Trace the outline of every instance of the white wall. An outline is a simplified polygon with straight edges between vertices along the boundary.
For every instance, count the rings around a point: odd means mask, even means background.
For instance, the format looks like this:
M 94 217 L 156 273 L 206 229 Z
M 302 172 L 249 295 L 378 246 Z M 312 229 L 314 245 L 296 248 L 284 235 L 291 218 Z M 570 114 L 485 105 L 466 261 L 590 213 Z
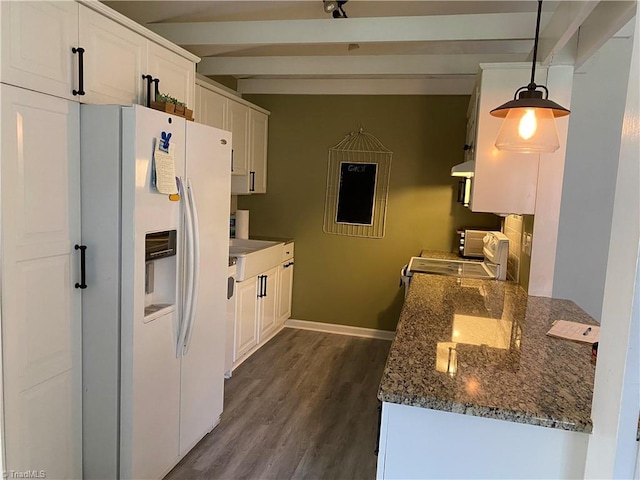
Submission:
M 636 35 L 633 46 L 620 148 L 619 160 L 602 313 L 602 323 L 596 372 L 592 413 L 594 428 L 589 443 L 585 473 L 585 478 L 631 478 L 636 464 L 637 447 L 636 436 L 640 403 L 640 367 L 638 363 L 640 334 L 640 291 L 638 266 L 640 245 L 640 94 L 638 87 L 640 83 L 640 35 Z M 635 31 L 640 34 L 640 16 L 635 21 Z
M 553 297 L 571 299 L 597 320 L 601 319 L 604 288 L 620 143 L 620 135 L 625 105 L 632 42 L 632 38 L 611 38 L 574 76 L 568 139 L 564 175 L 553 288 Z

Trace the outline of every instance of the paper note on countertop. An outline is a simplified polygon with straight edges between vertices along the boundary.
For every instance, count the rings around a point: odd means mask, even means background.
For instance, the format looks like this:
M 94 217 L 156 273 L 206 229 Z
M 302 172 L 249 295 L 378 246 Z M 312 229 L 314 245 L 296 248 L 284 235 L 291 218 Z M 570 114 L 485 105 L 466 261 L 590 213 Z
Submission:
M 562 320 L 556 320 L 553 324 L 547 335 L 559 338 L 588 343 L 594 343 L 598 341 L 600 327 L 598 326 L 584 324 Z

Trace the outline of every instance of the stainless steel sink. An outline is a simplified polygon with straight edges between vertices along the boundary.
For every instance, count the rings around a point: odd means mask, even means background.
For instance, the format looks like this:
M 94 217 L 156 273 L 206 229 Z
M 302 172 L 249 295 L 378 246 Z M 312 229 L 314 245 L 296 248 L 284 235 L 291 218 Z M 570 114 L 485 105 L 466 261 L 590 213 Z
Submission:
M 229 255 L 237 258 L 237 281 L 243 281 L 259 274 L 281 263 L 283 254 L 284 242 L 240 239 L 230 238 Z

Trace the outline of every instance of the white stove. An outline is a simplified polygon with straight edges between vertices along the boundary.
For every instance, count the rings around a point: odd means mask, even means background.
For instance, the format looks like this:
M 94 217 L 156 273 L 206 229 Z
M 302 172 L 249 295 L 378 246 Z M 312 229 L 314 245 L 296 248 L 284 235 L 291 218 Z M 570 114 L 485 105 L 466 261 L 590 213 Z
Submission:
M 456 260 L 437 259 L 425 257 L 412 257 L 407 268 L 408 277 L 415 272 L 472 278 L 506 280 L 506 275 L 508 255 L 508 238 L 502 232 L 488 232 L 483 239 L 483 252 L 485 257 L 484 261 Z

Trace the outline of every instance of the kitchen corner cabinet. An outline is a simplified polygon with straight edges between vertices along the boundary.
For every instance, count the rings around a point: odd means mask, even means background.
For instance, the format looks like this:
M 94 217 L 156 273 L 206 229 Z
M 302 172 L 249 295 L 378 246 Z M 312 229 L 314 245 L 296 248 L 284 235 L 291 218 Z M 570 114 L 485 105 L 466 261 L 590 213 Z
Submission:
M 530 82 L 530 64 L 481 64 L 475 92 L 472 96 L 469 111 L 469 122 L 467 143 L 471 148 L 466 150 L 471 157 L 464 158 L 475 160 L 475 171 L 472 183 L 470 209 L 474 212 L 485 212 L 503 214 L 534 214 L 539 160 L 539 155 L 498 151 L 494 144 L 503 119 L 492 117 L 489 112 L 494 108 L 511 99 L 518 88 Z M 536 83 L 546 84 L 546 68 L 536 68 Z
M 8 2 L 0 2 L 2 47 L 2 67 L 0 71 L 0 80 L 4 83 L 83 103 L 128 105 L 147 102 L 147 88 L 142 76 L 148 74 L 160 80 L 159 91 L 168 93 L 192 107 L 194 100 L 194 81 L 196 56 L 171 44 L 157 35 L 98 2 L 85 5 L 70 1 Z

